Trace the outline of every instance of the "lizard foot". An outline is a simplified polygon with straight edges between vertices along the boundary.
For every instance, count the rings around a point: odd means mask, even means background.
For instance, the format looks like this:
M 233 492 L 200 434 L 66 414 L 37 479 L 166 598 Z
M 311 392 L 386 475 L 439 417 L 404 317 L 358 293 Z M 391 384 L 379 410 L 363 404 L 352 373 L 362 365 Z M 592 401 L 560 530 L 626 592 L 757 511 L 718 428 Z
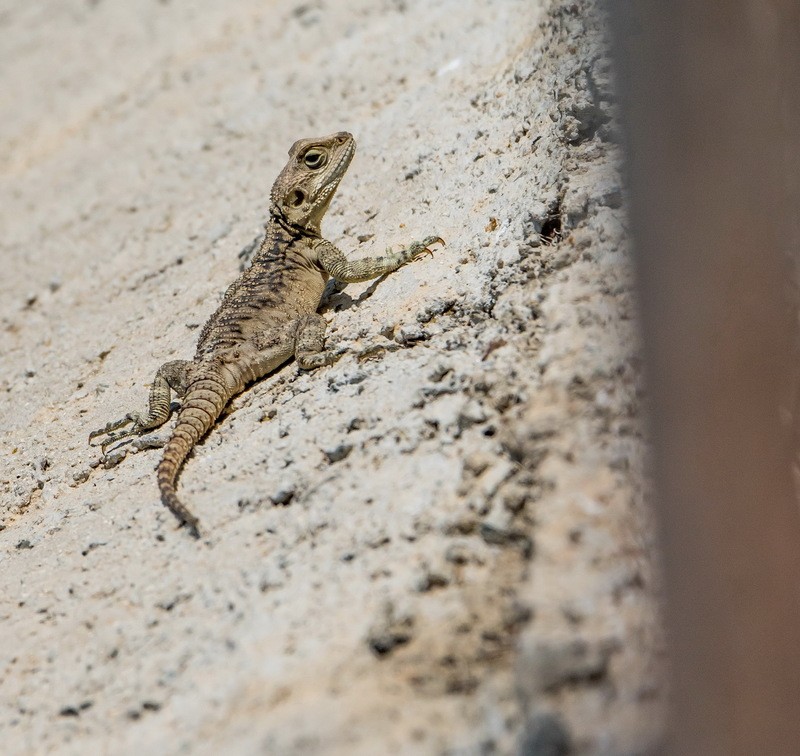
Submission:
M 433 252 L 431 246 L 438 243 L 445 247 L 445 241 L 440 236 L 430 236 L 419 242 L 414 242 L 408 246 L 405 252 L 409 262 L 417 259 L 425 255 L 429 255 L 433 256 Z
M 341 358 L 344 352 L 325 351 L 315 353 L 298 355 L 296 359 L 299 367 L 303 370 L 313 370 L 324 366 L 328 366 L 333 364 Z
M 130 413 L 120 420 L 110 422 L 104 427 L 90 433 L 88 440 L 90 445 L 95 447 L 99 446 L 104 454 L 106 448 L 115 442 L 131 436 L 138 435 L 142 427 L 141 416 L 137 413 Z M 104 435 L 107 436 L 98 443 L 93 443 L 94 439 Z M 121 431 L 119 429 L 131 423 L 131 427 Z

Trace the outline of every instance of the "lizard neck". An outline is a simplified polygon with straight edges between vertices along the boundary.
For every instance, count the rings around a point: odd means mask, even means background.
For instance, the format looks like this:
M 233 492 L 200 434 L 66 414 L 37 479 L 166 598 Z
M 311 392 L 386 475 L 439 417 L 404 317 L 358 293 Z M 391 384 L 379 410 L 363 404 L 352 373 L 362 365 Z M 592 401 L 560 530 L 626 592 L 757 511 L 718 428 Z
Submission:
M 275 224 L 295 238 L 303 237 L 316 239 L 321 238 L 321 232 L 319 226 L 307 225 L 309 226 L 301 226 L 291 223 L 284 215 L 276 204 L 272 203 L 270 207 L 270 222 Z

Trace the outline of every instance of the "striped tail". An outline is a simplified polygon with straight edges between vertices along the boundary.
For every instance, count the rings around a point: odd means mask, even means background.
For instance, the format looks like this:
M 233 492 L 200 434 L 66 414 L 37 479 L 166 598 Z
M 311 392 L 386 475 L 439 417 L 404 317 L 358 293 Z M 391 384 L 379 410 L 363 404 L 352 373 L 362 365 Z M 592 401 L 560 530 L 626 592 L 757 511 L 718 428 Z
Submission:
M 199 537 L 199 521 L 180 501 L 176 494 L 176 482 L 185 461 L 194 446 L 212 427 L 232 395 L 230 391 L 216 372 L 206 371 L 191 382 L 186 391 L 183 403 L 179 412 L 176 426 L 171 437 L 165 446 L 163 456 L 157 468 L 157 479 L 163 504 L 189 529 L 193 536 Z

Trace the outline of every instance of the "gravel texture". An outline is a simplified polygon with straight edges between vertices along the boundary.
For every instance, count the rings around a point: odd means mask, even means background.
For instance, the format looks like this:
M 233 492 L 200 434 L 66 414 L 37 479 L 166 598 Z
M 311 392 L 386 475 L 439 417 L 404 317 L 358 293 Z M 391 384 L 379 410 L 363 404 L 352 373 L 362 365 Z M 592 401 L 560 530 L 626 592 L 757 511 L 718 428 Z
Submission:
M 0 724 L 5 753 L 310 754 L 641 754 L 659 739 L 664 695 L 652 524 L 646 506 L 638 345 L 609 75 L 598 17 L 592 3 L 503 0 L 268 2 L 252 0 L 10 2 L 2 8 L 0 167 L 3 272 L 0 305 L 0 524 L 0 655 L 3 691 Z M 439 233 L 448 247 L 382 280 L 332 292 L 325 307 L 330 345 L 346 353 L 335 366 L 304 374 L 291 363 L 244 393 L 189 460 L 178 491 L 207 529 L 204 541 L 192 541 L 159 504 L 154 473 L 158 433 L 103 459 L 86 442 L 89 432 L 145 403 L 148 383 L 162 361 L 191 355 L 200 327 L 258 241 L 269 189 L 293 140 L 341 129 L 354 132 L 360 149 L 329 213 L 325 235 L 355 256 Z

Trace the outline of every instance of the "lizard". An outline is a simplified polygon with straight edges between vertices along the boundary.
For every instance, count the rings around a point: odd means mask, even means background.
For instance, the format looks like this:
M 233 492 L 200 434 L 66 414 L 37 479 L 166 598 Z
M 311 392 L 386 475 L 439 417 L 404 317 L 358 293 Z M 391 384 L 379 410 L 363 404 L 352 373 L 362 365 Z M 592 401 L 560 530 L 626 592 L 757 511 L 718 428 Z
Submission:
M 89 434 L 89 444 L 105 448 L 114 443 L 164 426 L 172 414 L 171 391 L 182 399 L 175 425 L 164 446 L 156 476 L 162 502 L 196 539 L 200 537 L 200 520 L 180 501 L 176 493 L 177 479 L 191 450 L 210 431 L 231 399 L 251 384 L 294 358 L 301 370 L 310 370 L 332 364 L 340 355 L 325 349 L 326 320 L 318 311 L 329 278 L 344 283 L 366 281 L 389 273 L 431 252 L 430 246 L 445 243 L 439 236 L 430 236 L 399 251 L 386 250 L 385 254 L 350 261 L 334 244 L 322 237 L 321 222 L 355 153 L 355 139 L 346 131 L 319 138 L 299 139 L 289 149 L 289 160 L 272 186 L 265 237 L 250 266 L 227 288 L 221 303 L 202 328 L 193 360 L 169 360 L 158 369 L 150 389 L 147 414 L 132 412 Z

